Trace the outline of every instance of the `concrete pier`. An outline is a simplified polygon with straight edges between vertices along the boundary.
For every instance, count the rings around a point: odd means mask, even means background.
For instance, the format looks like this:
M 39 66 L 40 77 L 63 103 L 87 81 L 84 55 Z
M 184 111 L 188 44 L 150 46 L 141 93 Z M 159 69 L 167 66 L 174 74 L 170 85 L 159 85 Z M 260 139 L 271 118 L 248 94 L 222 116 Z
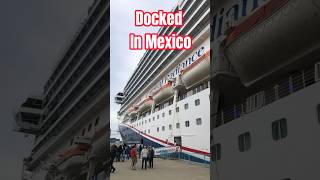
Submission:
M 154 159 L 154 169 L 141 170 L 141 160 L 139 160 L 137 166 L 137 170 L 131 170 L 131 160 L 124 162 L 115 162 L 114 165 L 116 169 L 115 173 L 110 173 L 110 179 L 113 180 L 210 180 L 210 170 L 208 165 L 196 164 L 184 161 L 176 160 L 172 160 Z

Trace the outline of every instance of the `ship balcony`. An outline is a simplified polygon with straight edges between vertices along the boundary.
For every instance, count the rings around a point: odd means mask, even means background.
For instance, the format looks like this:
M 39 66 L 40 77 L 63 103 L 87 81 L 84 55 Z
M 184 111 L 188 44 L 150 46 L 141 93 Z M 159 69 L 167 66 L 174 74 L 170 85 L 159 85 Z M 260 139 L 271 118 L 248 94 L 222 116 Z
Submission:
M 188 89 L 193 86 L 199 83 L 201 83 L 209 79 L 210 75 L 210 51 L 208 51 L 193 63 L 187 67 L 183 69 L 181 74 L 180 77 L 182 82 L 185 86 Z
M 124 93 L 120 92 L 116 95 L 115 100 L 115 102 L 118 104 L 123 104 L 124 98 L 124 96 L 125 98 Z
M 167 82 L 166 84 L 161 87 L 159 88 L 161 89 L 159 89 L 153 93 L 153 97 L 152 95 L 154 101 L 156 102 L 154 103 L 159 103 L 167 99 L 173 95 L 174 94 L 174 90 L 173 89 L 172 84 L 171 82 Z
M 138 111 L 141 113 L 146 111 L 147 110 L 151 109 L 153 102 L 153 98 L 150 96 L 141 101 L 138 105 L 139 106 Z
M 90 145 L 86 144 L 80 144 L 78 145 L 74 145 L 72 146 L 61 154 L 59 156 L 59 162 L 57 163 L 57 167 L 59 171 L 64 172 L 76 171 L 80 171 L 83 164 L 87 161 L 87 157 L 86 155 L 90 147 Z
M 107 154 L 108 149 L 107 142 L 107 138 L 110 131 L 107 125 L 104 126 L 96 131 L 93 136 L 92 139 L 92 148 L 91 153 L 96 156 L 104 159 Z
M 20 132 L 28 134 L 32 134 L 36 135 L 40 132 L 41 124 L 41 118 L 43 113 L 42 106 L 42 101 L 33 97 L 29 97 L 20 107 L 19 110 L 14 111 L 15 126 L 14 130 Z
M 247 87 L 260 81 L 268 79 L 272 75 L 276 75 L 282 71 L 287 66 L 292 64 L 293 62 L 302 64 L 301 59 L 306 55 L 319 53 L 320 41 L 319 35 L 320 29 L 320 0 L 271 0 L 254 13 L 232 29 L 232 31 L 228 36 L 224 46 L 224 54 L 231 63 L 239 76 L 243 84 Z M 311 57 L 309 60 L 303 60 L 303 64 L 314 63 Z

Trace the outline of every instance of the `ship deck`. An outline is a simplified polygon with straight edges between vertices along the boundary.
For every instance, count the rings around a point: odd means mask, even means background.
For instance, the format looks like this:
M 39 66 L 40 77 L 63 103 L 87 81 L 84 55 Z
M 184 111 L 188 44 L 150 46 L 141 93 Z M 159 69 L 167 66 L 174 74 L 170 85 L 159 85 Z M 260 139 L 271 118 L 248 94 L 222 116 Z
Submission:
M 122 180 L 126 179 L 135 180 L 172 180 L 170 179 L 179 180 L 206 180 L 210 179 L 210 170 L 208 165 L 203 165 L 184 161 L 176 160 L 165 160 L 156 158 L 154 161 L 154 169 L 141 170 L 141 160 L 138 159 L 137 170 L 131 170 L 131 159 L 124 162 L 115 162 L 114 165 L 116 169 L 115 173 L 110 173 L 110 179 L 115 180 Z

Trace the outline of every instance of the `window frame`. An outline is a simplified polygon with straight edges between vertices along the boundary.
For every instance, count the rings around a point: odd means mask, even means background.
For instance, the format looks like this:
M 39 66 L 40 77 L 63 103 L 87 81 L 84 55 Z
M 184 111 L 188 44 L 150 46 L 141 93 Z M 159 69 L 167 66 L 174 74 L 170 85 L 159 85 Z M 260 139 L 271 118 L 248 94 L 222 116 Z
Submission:
M 190 121 L 188 120 L 186 121 L 185 122 L 185 127 L 190 127 Z
M 278 141 L 282 139 L 285 139 L 288 135 L 288 124 L 286 118 L 282 118 L 277 120 L 271 123 L 271 127 L 272 137 L 274 141 Z
M 189 104 L 187 103 L 184 104 L 184 109 L 187 110 L 188 110 L 189 106 Z
M 180 129 L 180 123 L 176 123 L 176 129 Z
M 202 125 L 202 118 L 196 118 L 196 125 L 198 125 L 199 126 Z M 199 119 L 199 122 L 198 122 Z M 200 122 L 200 123 L 199 123 Z
M 252 141 L 251 134 L 248 130 L 247 132 L 243 133 L 238 136 L 238 148 L 240 152 L 245 152 L 250 150 L 252 146 Z
M 213 144 L 211 147 L 211 158 L 212 162 L 213 162 L 217 161 L 221 159 L 222 150 L 221 145 L 221 143 L 215 143 L 217 144 Z
M 196 99 L 195 102 L 195 106 L 199 106 L 200 104 L 200 99 Z

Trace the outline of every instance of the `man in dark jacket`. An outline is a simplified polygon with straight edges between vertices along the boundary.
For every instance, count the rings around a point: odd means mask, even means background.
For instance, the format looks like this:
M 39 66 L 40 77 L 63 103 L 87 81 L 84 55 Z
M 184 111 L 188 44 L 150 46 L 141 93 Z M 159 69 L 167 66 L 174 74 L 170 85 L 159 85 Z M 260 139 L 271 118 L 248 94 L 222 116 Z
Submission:
M 111 148 L 110 153 L 111 157 L 110 162 L 110 168 L 111 172 L 115 172 L 116 169 L 113 165 L 114 160 L 116 157 L 117 153 L 117 149 L 116 145 L 112 145 Z
M 151 147 L 149 147 L 148 150 L 148 154 L 149 168 L 153 168 L 153 164 L 154 154 L 154 149 Z

